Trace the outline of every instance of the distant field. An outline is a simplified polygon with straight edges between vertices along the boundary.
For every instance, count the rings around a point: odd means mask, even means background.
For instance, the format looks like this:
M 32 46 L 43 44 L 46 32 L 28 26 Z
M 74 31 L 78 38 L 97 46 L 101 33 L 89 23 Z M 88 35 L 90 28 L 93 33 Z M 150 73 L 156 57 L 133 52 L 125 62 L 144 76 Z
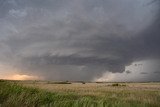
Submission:
M 77 83 L 69 82 L 62 82 L 40 81 L 2 81 L 1 79 L 0 84 L 0 107 L 54 107 L 160 107 L 160 83 L 87 83 L 81 82 Z

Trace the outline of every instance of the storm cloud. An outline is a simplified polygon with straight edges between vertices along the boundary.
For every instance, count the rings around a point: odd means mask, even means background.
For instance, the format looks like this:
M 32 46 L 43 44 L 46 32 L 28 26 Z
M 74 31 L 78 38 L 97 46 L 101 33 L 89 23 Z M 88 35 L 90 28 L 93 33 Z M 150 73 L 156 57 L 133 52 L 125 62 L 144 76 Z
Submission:
M 21 73 L 32 75 L 42 76 L 46 79 L 53 80 L 91 80 L 96 77 L 101 77 L 106 72 L 121 73 L 125 71 L 125 66 L 129 65 L 133 62 L 148 59 L 160 59 L 160 24 L 159 1 L 152 2 L 152 0 L 119 0 L 115 1 L 111 0 L 0 0 L 0 63 L 15 67 Z

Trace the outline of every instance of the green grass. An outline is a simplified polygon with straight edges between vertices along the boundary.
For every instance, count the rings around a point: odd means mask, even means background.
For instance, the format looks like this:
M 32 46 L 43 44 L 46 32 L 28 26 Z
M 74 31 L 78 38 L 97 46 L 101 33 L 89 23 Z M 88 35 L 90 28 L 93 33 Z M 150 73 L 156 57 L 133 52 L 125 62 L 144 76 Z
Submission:
M 81 95 L 74 93 L 67 93 L 55 92 L 51 92 L 37 88 L 25 87 L 20 85 L 16 82 L 6 81 L 0 81 L 0 107 L 159 107 L 160 103 L 160 92 L 158 91 L 143 91 L 143 94 L 142 91 L 116 91 L 118 92 L 112 91 L 108 92 L 104 92 L 104 96 L 85 95 Z

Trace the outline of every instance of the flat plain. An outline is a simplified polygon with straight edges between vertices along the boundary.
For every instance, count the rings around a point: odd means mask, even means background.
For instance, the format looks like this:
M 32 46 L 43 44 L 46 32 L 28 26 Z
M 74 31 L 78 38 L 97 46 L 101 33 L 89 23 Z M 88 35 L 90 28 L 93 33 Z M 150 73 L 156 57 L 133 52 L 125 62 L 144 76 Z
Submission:
M 114 83 L 96 82 L 98 83 L 92 82 L 67 82 L 63 82 L 43 81 L 1 81 L 0 84 L 0 103 L 2 107 L 10 106 L 11 105 L 15 107 L 19 107 L 23 105 L 25 107 L 35 107 L 35 106 L 39 107 L 43 106 L 44 107 L 159 107 L 160 105 L 160 84 L 159 82 L 137 83 Z

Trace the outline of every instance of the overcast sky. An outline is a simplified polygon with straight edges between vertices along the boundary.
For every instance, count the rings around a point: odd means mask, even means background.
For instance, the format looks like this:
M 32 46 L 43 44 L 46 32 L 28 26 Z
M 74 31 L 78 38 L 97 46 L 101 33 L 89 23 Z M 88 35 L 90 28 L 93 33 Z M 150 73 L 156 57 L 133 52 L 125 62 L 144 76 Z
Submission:
M 116 81 L 160 81 L 159 58 L 160 60 L 160 14 L 159 10 L 160 4 L 158 0 L 153 2 L 153 0 L 0 0 L 0 74 L 0 78 L 13 79 L 34 79 L 57 80 L 85 80 L 89 81 L 93 80 Z

